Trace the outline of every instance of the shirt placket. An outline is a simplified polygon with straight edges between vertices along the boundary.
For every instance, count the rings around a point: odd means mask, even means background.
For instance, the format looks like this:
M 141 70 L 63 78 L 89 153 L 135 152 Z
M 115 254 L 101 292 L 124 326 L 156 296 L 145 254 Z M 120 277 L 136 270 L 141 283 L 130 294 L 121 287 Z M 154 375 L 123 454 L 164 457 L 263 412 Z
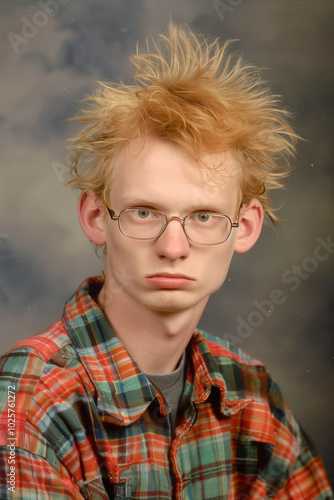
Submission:
M 182 422 L 178 427 L 176 431 L 175 436 L 172 442 L 170 453 L 170 458 L 174 474 L 175 480 L 175 500 L 181 500 L 184 498 L 183 491 L 185 486 L 182 472 L 177 456 L 183 438 L 185 434 L 189 431 L 196 421 L 198 410 L 197 405 L 193 402 L 192 402 L 187 415 L 183 418 Z

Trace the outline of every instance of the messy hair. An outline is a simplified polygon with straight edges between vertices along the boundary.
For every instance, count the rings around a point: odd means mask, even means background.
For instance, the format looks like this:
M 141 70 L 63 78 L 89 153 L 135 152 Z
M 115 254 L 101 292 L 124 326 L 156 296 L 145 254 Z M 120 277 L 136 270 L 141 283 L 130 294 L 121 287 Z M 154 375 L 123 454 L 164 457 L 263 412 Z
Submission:
M 271 93 L 268 84 L 263 82 L 257 69 L 247 64 L 230 52 L 230 40 L 221 45 L 219 39 L 210 40 L 201 35 L 197 35 L 188 27 L 169 23 L 167 35 L 152 36 L 146 42 L 147 51 L 137 50 L 130 60 L 134 67 L 134 83 L 130 85 L 120 82 L 116 84 L 99 83 L 98 89 L 89 97 L 83 100 L 80 113 L 72 119 L 83 121 L 84 127 L 77 137 L 71 139 L 69 149 L 72 153 L 71 179 L 69 183 L 83 191 L 91 190 L 107 204 L 116 155 L 138 137 L 144 142 L 149 134 L 176 144 L 185 155 L 199 165 L 203 155 L 231 150 L 236 161 L 240 190 L 240 201 L 256 198 L 261 202 L 265 213 L 273 223 L 280 222 L 270 205 L 273 190 L 281 188 L 290 171 L 290 161 L 294 154 L 297 136 L 289 124 L 290 114 L 283 108 L 279 97 Z

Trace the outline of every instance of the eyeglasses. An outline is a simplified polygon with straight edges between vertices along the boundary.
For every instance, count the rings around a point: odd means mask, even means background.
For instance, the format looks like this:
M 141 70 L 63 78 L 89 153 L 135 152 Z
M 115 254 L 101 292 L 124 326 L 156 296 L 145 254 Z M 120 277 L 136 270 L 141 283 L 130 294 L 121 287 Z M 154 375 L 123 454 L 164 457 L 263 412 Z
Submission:
M 232 232 L 232 228 L 236 228 L 240 225 L 238 221 L 233 223 L 227 215 L 219 214 L 213 214 L 209 212 L 196 212 L 183 218 L 175 217 L 169 217 L 163 212 L 142 207 L 127 208 L 122 210 L 117 217 L 114 211 L 107 207 L 112 220 L 118 221 L 118 226 L 123 235 L 134 239 L 145 240 L 156 239 L 164 232 L 168 224 L 173 220 L 179 221 L 188 239 L 194 243 L 202 245 L 215 245 L 223 243 L 228 240 Z

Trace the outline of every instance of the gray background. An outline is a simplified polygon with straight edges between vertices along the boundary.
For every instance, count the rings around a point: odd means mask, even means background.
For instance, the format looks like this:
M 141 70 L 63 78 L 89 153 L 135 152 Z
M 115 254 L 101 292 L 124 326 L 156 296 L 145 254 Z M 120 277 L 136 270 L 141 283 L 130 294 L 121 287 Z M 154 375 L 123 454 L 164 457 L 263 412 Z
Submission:
M 17 341 L 40 331 L 59 318 L 65 301 L 85 277 L 101 272 L 103 265 L 80 229 L 76 213 L 77 194 L 63 189 L 67 168 L 63 142 L 75 132 L 76 126 L 64 121 L 76 112 L 79 100 L 94 89 L 96 80 L 129 79 L 131 69 L 128 60 L 137 40 L 143 41 L 150 30 L 165 31 L 168 20 L 188 23 L 195 29 L 214 37 L 239 39 L 234 46 L 251 62 L 263 68 L 266 78 L 271 81 L 273 92 L 283 94 L 285 105 L 294 111 L 297 131 L 306 139 L 300 144 L 294 172 L 285 191 L 275 199 L 285 225 L 276 232 L 265 228 L 258 243 L 248 254 L 235 256 L 225 285 L 211 300 L 200 326 L 212 333 L 225 337 L 232 336 L 239 346 L 265 363 L 282 388 L 288 402 L 321 451 L 330 477 L 334 481 L 333 426 L 333 299 L 332 276 L 334 260 L 333 249 L 320 251 L 327 259 L 320 261 L 313 256 L 320 239 L 333 241 L 333 124 L 333 24 L 334 2 L 330 1 L 221 0 L 218 9 L 211 0 L 95 0 L 53 0 L 54 10 L 46 12 L 52 3 L 46 1 L 1 0 L 1 75 L 0 138 L 1 158 L 0 181 L 0 285 L 1 353 Z M 284 302 L 275 305 L 267 316 L 261 315 L 253 302 L 269 299 L 274 289 L 280 289 Z M 246 339 L 238 337 L 237 327 L 241 318 L 249 325 Z M 296 266 L 305 266 L 299 281 L 284 282 L 284 276 L 291 280 L 297 270 Z

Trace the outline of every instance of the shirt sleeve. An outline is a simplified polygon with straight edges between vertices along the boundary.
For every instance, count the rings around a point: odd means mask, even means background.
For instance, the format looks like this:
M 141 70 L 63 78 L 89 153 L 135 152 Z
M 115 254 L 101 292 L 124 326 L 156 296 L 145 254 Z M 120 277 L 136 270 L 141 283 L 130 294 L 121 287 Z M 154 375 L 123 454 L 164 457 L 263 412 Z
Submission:
M 38 381 L 45 367 L 45 361 L 35 352 L 29 349 L 22 348 L 13 351 L 0 358 L 0 496 L 1 500 L 13 499 L 18 500 L 50 499 L 55 500 L 64 500 L 83 499 L 78 487 L 72 480 L 71 476 L 54 452 L 48 445 L 47 441 L 27 420 L 28 409 Z
M 66 470 L 58 462 L 58 468 L 57 470 L 43 458 L 21 449 L 13 447 L 6 449 L 3 445 L 0 449 L 0 474 L 1 478 L 7 478 L 1 481 L 0 494 L 1 500 L 32 500 L 36 499 L 41 500 L 84 500 L 78 488 L 70 479 Z
M 333 493 L 330 487 L 325 470 L 324 465 L 306 434 L 300 428 L 300 441 L 301 445 L 299 454 L 296 458 L 295 462 L 288 472 L 283 486 L 275 498 L 277 500 L 301 500 L 305 499 L 312 500 L 333 500 Z
M 269 464 L 268 471 L 268 482 L 272 484 L 277 481 L 275 488 L 277 493 L 271 496 L 277 500 L 333 500 L 334 496 L 328 480 L 324 465 L 313 443 L 301 427 L 295 418 L 291 410 L 282 398 L 279 387 L 271 379 L 271 384 L 269 394 L 269 400 L 276 424 L 275 433 L 276 443 L 275 443 L 273 460 Z

